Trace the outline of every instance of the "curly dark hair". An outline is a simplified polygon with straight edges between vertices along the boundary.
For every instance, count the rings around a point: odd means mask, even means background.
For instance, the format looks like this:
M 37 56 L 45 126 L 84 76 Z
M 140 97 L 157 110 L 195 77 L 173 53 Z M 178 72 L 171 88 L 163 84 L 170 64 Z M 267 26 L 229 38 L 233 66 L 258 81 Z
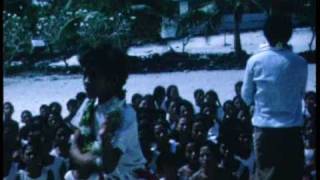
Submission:
M 116 85 L 119 93 L 116 95 L 122 99 L 123 99 L 125 95 L 125 91 L 122 89 L 128 77 L 128 57 L 125 52 L 124 52 L 118 48 L 111 45 L 112 44 L 104 43 L 95 47 L 85 46 L 80 49 L 85 51 L 79 52 L 79 61 L 81 66 L 92 69 L 107 77 L 107 79 L 112 79 L 116 78 L 117 80 Z

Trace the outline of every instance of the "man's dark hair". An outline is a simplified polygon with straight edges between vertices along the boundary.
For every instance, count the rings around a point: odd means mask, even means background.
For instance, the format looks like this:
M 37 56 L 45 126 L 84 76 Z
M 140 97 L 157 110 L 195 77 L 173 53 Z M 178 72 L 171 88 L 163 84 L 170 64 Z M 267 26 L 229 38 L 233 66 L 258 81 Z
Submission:
M 289 40 L 292 34 L 293 25 L 292 24 L 291 16 L 285 15 L 270 15 L 267 19 L 264 26 L 264 35 L 268 41 L 271 46 L 273 46 L 275 45 L 279 42 L 286 44 Z
M 127 55 L 118 48 L 115 47 L 110 44 L 105 43 L 95 47 L 89 47 L 84 51 L 80 53 L 79 60 L 81 66 L 93 69 L 100 74 L 104 75 L 108 78 L 117 79 L 116 85 L 118 89 L 119 94 L 117 95 L 121 98 L 124 98 L 124 92 L 122 89 L 128 77 L 128 59 Z

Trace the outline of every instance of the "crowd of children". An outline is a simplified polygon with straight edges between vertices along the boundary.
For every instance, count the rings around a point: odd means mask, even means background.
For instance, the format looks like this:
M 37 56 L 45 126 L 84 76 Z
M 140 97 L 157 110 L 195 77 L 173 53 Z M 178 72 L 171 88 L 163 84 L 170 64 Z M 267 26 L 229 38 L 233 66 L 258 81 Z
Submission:
M 131 102 L 137 114 L 140 144 L 147 162 L 145 167 L 150 174 L 144 179 L 182 179 L 227 179 L 244 180 L 253 179 L 255 168 L 255 156 L 253 150 L 251 117 L 254 109 L 246 105 L 242 99 L 240 94 L 242 82 L 238 82 L 235 86 L 236 97 L 221 104 L 217 93 L 213 90 L 205 91 L 201 89 L 195 90 L 194 95 L 195 105 L 180 96 L 178 87 L 174 85 L 167 87 L 158 86 L 154 89 L 153 94 L 133 94 Z M 17 121 L 12 119 L 15 107 L 9 102 L 4 103 L 3 135 L 4 179 L 19 179 L 23 180 L 32 179 L 80 179 L 81 174 L 90 174 L 90 169 L 84 169 L 73 163 L 69 156 L 70 143 L 69 138 L 75 129 L 70 121 L 86 97 L 85 93 L 81 92 L 67 102 L 68 116 L 63 118 L 61 114 L 62 108 L 61 104 L 54 102 L 48 105 L 40 105 L 39 114 L 33 114 L 27 110 L 21 112 L 21 121 L 23 125 L 20 129 Z M 315 179 L 315 128 L 316 97 L 315 92 L 310 91 L 305 94 L 303 111 L 305 120 L 305 125 L 303 130 L 305 146 L 305 179 Z M 92 175 L 86 179 L 99 179 L 99 176 Z

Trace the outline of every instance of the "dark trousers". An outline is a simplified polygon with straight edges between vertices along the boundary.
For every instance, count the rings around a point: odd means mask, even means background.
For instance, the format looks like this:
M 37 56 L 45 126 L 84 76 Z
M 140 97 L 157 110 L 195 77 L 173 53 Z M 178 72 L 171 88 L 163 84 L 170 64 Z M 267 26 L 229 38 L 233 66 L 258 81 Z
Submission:
M 301 128 L 259 128 L 255 127 L 253 137 L 254 146 L 254 150 L 256 155 L 256 169 L 255 180 L 301 180 L 303 176 L 304 160 L 304 148 L 301 130 Z

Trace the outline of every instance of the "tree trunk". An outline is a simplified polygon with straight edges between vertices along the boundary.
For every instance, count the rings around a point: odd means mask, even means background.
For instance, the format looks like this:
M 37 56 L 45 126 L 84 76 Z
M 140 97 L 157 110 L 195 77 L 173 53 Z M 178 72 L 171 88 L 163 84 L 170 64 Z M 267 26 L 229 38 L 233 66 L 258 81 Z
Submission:
M 312 33 L 312 37 L 310 42 L 309 43 L 309 51 L 312 51 L 312 45 L 315 38 L 315 27 L 311 27 Z
M 183 39 L 182 46 L 182 53 L 185 53 L 185 48 L 187 44 L 188 44 L 190 39 L 191 39 L 191 36 L 189 35 Z
M 241 57 L 242 51 L 240 35 L 240 26 L 242 15 L 242 9 L 241 5 L 239 5 L 235 8 L 234 17 L 234 44 L 236 59 L 237 61 L 241 61 Z
M 234 27 L 234 45 L 236 57 L 237 60 L 241 60 L 241 54 L 242 50 L 241 43 L 240 35 L 239 22 L 235 22 Z

